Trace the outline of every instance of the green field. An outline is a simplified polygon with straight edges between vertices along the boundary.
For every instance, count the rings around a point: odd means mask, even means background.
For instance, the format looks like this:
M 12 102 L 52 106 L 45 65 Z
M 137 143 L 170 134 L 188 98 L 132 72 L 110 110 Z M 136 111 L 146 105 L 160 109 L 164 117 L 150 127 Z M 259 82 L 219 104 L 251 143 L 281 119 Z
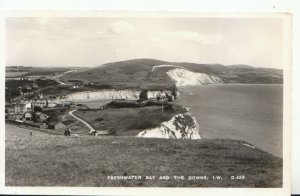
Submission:
M 18 77 L 22 76 L 28 73 L 29 72 L 16 72 L 6 71 L 5 73 L 5 77 L 9 78 Z
M 74 112 L 74 116 L 75 115 L 89 123 L 94 129 L 99 130 L 110 130 L 116 133 L 114 135 L 136 136 L 140 132 L 146 129 L 158 127 L 161 123 L 169 120 L 176 114 L 181 113 L 186 111 L 181 106 L 173 105 L 173 110 L 164 109 L 163 115 L 161 106 L 154 106 L 131 108 L 132 107 L 116 108 L 108 108 L 103 110 L 95 109 L 79 110 Z
M 185 187 L 282 187 L 282 159 L 273 156 L 258 149 L 253 149 L 244 145 L 245 142 L 230 140 L 175 140 L 117 137 L 92 137 L 88 136 L 78 137 L 70 137 L 51 135 L 34 131 L 31 137 L 28 130 L 6 125 L 6 133 L 5 182 L 6 186 L 104 186 L 110 186 Z M 209 180 L 174 180 L 173 175 L 194 176 L 207 176 Z M 130 176 L 137 175 L 143 176 L 141 180 L 107 180 L 107 176 Z M 160 176 L 169 176 L 170 180 L 146 180 L 145 175 Z M 231 175 L 245 175 L 245 180 L 230 180 Z M 212 180 L 213 175 L 220 175 L 223 180 Z

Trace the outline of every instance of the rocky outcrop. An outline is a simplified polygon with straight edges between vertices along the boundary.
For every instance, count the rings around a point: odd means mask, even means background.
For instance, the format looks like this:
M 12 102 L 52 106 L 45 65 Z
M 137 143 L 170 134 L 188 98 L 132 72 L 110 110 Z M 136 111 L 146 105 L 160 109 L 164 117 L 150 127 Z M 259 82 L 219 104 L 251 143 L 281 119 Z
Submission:
M 168 96 L 172 96 L 172 91 L 168 90 L 154 91 L 149 91 L 151 90 L 147 91 L 147 98 L 150 99 L 156 99 L 158 97 L 162 98 L 166 98 Z
M 184 113 L 178 114 L 172 117 L 171 120 L 164 122 L 158 127 L 152 129 L 148 129 L 141 132 L 136 136 L 139 137 L 157 138 L 176 139 L 201 139 L 199 132 L 199 126 L 196 120 L 192 115 L 190 112 L 188 112 Z
M 222 79 L 218 77 L 209 75 L 202 73 L 198 73 L 186 70 L 187 69 L 181 69 L 175 68 L 177 69 L 173 69 L 167 72 L 167 74 L 171 79 L 175 81 L 176 86 L 180 87 L 181 86 L 199 86 L 209 84 L 216 84 L 223 83 Z

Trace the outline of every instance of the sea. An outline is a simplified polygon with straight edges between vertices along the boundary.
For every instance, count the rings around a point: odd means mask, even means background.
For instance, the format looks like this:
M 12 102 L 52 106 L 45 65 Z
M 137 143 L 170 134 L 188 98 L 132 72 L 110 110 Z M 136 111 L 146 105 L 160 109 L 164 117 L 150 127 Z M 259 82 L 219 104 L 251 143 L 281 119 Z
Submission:
M 178 104 L 191 108 L 191 112 L 195 116 L 200 127 L 200 134 L 202 138 L 213 139 L 230 139 L 243 140 L 257 147 L 278 157 L 282 157 L 283 141 L 283 85 L 277 84 L 225 84 L 223 85 L 189 86 L 180 88 L 180 97 L 177 101 Z

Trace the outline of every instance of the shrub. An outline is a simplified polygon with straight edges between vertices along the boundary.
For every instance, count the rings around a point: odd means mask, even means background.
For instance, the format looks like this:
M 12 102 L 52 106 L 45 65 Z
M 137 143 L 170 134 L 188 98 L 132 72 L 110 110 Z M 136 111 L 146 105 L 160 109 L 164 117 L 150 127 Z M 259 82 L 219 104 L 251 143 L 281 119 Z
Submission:
M 139 103 L 131 101 L 113 101 L 105 105 L 109 108 L 137 108 L 142 106 Z

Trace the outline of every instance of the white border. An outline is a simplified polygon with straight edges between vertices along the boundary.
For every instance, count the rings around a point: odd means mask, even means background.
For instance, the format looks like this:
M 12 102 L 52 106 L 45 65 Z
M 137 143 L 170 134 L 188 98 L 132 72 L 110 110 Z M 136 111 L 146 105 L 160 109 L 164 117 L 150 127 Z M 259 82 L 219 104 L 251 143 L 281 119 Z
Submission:
M 68 10 L 77 11 L 91 11 L 95 10 L 100 11 L 169 11 L 202 12 L 286 12 L 291 10 L 294 3 L 292 0 L 220 0 L 156 0 L 83 0 L 32 0 L 2 0 L 0 6 L 3 10 L 14 11 L 38 10 L 49 11 L 64 11 Z

